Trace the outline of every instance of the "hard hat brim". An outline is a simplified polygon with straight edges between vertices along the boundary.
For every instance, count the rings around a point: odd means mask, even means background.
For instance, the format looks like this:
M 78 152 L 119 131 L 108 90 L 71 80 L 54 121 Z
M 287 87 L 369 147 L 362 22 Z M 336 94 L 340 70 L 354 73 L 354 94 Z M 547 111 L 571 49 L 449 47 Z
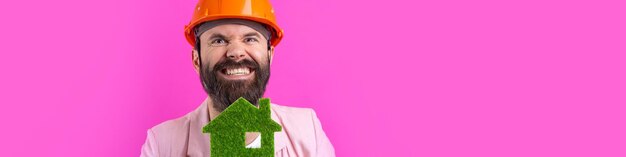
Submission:
M 275 23 L 264 18 L 254 17 L 255 16 L 235 15 L 212 15 L 214 16 L 209 16 L 202 18 L 199 19 L 190 23 L 190 24 L 185 26 L 185 35 L 188 42 L 191 46 L 195 46 L 195 39 L 194 28 L 204 22 L 209 21 L 224 19 L 241 19 L 248 20 L 261 23 L 262 24 L 266 25 L 272 34 L 272 37 L 270 41 L 270 44 L 275 47 L 281 40 L 283 36 L 283 30 Z

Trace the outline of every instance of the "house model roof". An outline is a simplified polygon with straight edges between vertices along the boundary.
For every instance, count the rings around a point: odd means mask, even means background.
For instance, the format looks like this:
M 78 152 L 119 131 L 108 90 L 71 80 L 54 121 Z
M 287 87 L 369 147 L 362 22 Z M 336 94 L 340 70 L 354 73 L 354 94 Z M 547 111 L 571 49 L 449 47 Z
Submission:
M 268 131 L 275 132 L 281 130 L 281 126 L 275 122 L 271 119 L 270 100 L 265 98 L 259 100 L 259 108 L 258 108 L 244 98 L 239 98 L 232 104 L 227 108 L 218 116 L 202 129 L 204 133 L 217 131 L 224 130 L 243 130 L 246 132 L 261 132 Z

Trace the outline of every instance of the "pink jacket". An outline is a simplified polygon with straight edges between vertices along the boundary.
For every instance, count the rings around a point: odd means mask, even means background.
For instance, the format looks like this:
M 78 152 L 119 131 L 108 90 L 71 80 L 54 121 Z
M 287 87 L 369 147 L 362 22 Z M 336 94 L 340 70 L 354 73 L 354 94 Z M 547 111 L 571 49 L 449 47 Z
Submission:
M 146 140 L 142 147 L 141 153 L 141 157 L 210 157 L 210 137 L 208 133 L 202 133 L 202 127 L 208 123 L 207 99 L 198 108 L 182 117 L 164 122 L 148 130 Z M 276 157 L 334 157 L 334 148 L 325 134 L 318 118 L 312 109 L 290 107 L 271 104 L 272 119 L 282 126 L 282 132 L 275 132 L 275 149 Z

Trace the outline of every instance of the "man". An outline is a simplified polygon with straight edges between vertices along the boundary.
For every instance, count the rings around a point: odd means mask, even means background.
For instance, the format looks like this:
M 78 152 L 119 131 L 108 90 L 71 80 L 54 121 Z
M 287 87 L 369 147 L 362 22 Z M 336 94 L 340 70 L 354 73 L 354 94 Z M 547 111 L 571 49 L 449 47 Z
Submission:
M 268 0 L 200 0 L 196 8 L 190 24 L 186 26 L 185 31 L 186 38 L 193 47 L 192 54 L 192 60 L 195 70 L 199 75 L 203 86 L 208 95 L 198 108 L 182 117 L 164 122 L 148 130 L 147 138 L 142 147 L 141 156 L 150 157 L 177 157 L 184 156 L 201 157 L 210 156 L 210 135 L 202 132 L 202 127 L 209 123 L 238 98 L 242 97 L 255 104 L 263 96 L 270 74 L 270 66 L 274 52 L 274 48 L 279 42 L 283 36 L 282 31 L 275 22 L 273 10 Z M 312 109 L 288 107 L 275 104 L 271 104 L 271 118 L 282 126 L 282 132 L 275 132 L 275 156 L 334 156 L 334 148 L 322 129 L 320 122 L 315 113 Z M 257 133 L 245 134 L 246 147 L 250 148 L 259 147 L 261 136 Z

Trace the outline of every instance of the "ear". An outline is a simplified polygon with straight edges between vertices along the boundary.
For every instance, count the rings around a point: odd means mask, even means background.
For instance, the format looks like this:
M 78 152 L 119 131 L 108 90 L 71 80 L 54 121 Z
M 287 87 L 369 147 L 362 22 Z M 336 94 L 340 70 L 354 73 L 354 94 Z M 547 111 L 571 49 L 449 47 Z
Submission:
M 191 53 L 192 59 L 192 63 L 195 71 L 199 74 L 200 64 L 199 58 L 198 55 L 198 51 L 196 49 L 192 49 Z
M 273 58 L 274 52 L 274 46 L 271 46 L 269 50 L 268 49 L 268 54 L 270 65 L 271 66 Z

